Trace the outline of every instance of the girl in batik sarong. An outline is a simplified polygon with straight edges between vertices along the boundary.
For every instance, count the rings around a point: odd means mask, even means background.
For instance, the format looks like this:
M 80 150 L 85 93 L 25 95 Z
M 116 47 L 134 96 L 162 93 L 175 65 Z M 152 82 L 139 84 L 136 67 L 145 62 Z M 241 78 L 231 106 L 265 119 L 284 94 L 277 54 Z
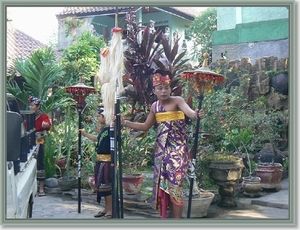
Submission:
M 185 133 L 185 115 L 192 119 L 203 118 L 204 114 L 203 110 L 192 110 L 182 97 L 178 96 L 171 96 L 170 79 L 168 75 L 164 76 L 159 73 L 153 74 L 153 92 L 157 97 L 158 100 L 151 105 L 150 113 L 144 123 L 133 122 L 125 120 L 121 117 L 121 124 L 126 127 L 137 130 L 148 131 L 154 124 L 156 131 L 156 137 L 154 159 L 154 166 L 153 199 L 152 206 L 159 211 L 159 213 L 163 218 L 167 218 L 167 207 L 169 207 L 172 218 L 181 218 L 183 210 L 183 183 L 185 179 L 190 160 L 188 150 Z
M 35 119 L 36 139 L 36 143 L 38 146 L 38 150 L 36 158 L 37 160 L 37 180 L 39 183 L 39 189 L 38 196 L 45 196 L 44 186 L 45 176 L 45 167 L 44 163 L 45 147 L 46 136 L 51 127 L 51 122 L 47 114 L 41 112 L 41 107 L 42 103 L 41 99 L 37 98 L 33 96 L 29 96 L 28 100 L 30 104 L 29 105 L 30 110 L 35 112 Z
M 103 106 L 98 106 L 98 119 L 99 123 L 105 126 L 100 132 L 97 136 L 86 132 L 85 133 L 84 129 L 79 129 L 82 135 L 83 136 L 97 142 L 95 150 L 97 153 L 97 161 L 94 168 L 95 178 L 95 184 L 97 192 L 97 201 L 100 205 L 101 197 L 105 197 L 105 210 L 101 211 L 94 215 L 95 218 L 101 217 L 101 219 L 110 219 L 112 216 L 112 194 L 111 165 L 110 132 L 110 125 L 105 125 L 105 121 L 104 110 Z

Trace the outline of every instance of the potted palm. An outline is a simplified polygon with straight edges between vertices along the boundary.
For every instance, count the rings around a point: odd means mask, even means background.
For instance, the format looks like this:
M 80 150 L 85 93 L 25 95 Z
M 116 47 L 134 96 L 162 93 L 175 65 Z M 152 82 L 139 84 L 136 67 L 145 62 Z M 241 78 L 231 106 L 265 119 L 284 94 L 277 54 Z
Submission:
M 124 171 L 127 173 L 123 173 L 122 178 L 122 184 L 124 191 L 127 195 L 133 195 L 138 194 L 141 192 L 143 180 L 144 180 L 145 176 L 144 174 L 137 171 L 143 166 L 145 165 L 144 156 L 148 154 L 149 148 L 146 146 L 145 139 L 140 138 L 135 136 L 131 134 L 129 129 L 122 129 L 122 147 L 123 159 Z
M 57 155 L 56 153 L 57 147 L 54 140 L 53 135 L 50 130 L 47 136 L 47 140 L 45 144 L 45 156 L 44 160 L 45 168 L 45 177 L 48 178 L 52 178 L 56 175 L 62 176 L 61 175 L 61 166 L 57 157 L 55 156 Z
M 252 168 L 253 164 L 251 160 L 247 149 L 244 144 L 243 142 L 242 144 L 245 148 L 247 159 L 247 163 L 249 175 L 242 178 L 243 180 L 242 184 L 243 194 L 247 196 L 253 197 L 257 197 L 261 195 L 260 192 L 262 188 L 261 185 L 261 178 L 257 176 L 253 175 L 254 172 Z M 255 162 L 254 165 L 255 167 Z
M 58 184 L 61 190 L 65 191 L 70 190 L 77 187 L 77 178 L 73 175 L 71 175 L 71 155 L 73 148 L 72 142 L 73 144 L 74 140 L 76 140 L 75 136 L 77 133 L 74 128 L 73 130 L 71 124 L 71 117 L 72 119 L 70 106 L 67 107 L 67 112 L 65 118 L 63 133 L 63 143 L 67 143 L 66 144 L 64 151 L 66 152 L 66 170 L 64 174 L 58 180 Z
M 281 188 L 280 184 L 282 177 L 282 164 L 278 163 L 275 163 L 275 159 L 278 154 L 279 150 L 276 148 L 276 144 L 282 140 L 281 133 L 283 133 L 285 128 L 285 120 L 286 118 L 284 114 L 280 111 L 269 110 L 267 113 L 260 114 L 260 116 L 258 116 L 258 120 L 260 120 L 259 132 L 259 136 L 260 140 L 255 140 L 260 142 L 264 141 L 264 147 L 268 147 L 269 151 L 273 153 L 272 156 L 272 160 L 269 162 L 259 162 L 255 171 L 257 176 L 261 177 L 261 184 L 262 188 L 267 189 L 274 189 L 278 192 Z

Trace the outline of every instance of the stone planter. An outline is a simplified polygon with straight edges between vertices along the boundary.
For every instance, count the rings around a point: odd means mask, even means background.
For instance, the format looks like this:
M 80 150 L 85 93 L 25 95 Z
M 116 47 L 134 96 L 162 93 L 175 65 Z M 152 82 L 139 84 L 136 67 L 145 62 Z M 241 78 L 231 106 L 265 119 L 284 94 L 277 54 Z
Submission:
M 274 163 L 274 165 L 270 163 L 261 163 L 257 165 L 256 176 L 257 176 L 261 178 L 261 185 L 263 189 L 274 189 L 277 191 L 281 190 L 281 188 L 282 188 L 280 183 L 282 178 L 282 172 L 283 174 L 282 165 L 279 163 Z
M 129 195 L 139 194 L 141 191 L 142 185 L 145 175 L 143 174 L 123 174 L 122 179 L 122 185 L 125 193 Z
M 63 191 L 69 191 L 78 187 L 78 179 L 76 178 L 70 178 L 68 179 L 64 178 L 60 178 L 57 180 L 59 188 Z
M 244 192 L 242 193 L 245 195 L 251 197 L 257 197 L 261 196 L 261 193 L 260 193 L 262 189 L 261 185 L 261 181 L 260 177 L 254 177 L 251 176 L 247 177 L 243 177 L 242 188 Z
M 191 207 L 190 218 L 195 218 L 206 217 L 207 215 L 208 210 L 212 202 L 215 195 L 214 194 L 214 193 L 207 191 L 203 191 L 205 192 L 200 192 L 200 196 L 198 196 L 192 197 L 192 203 Z M 185 197 L 184 200 L 183 218 L 187 217 L 188 207 L 189 197 Z
M 209 177 L 215 181 L 219 187 L 218 192 L 220 196 L 220 199 L 218 203 L 218 206 L 223 207 L 237 207 L 237 204 L 233 197 L 235 193 L 235 184 L 241 179 L 242 171 L 242 170 L 244 166 L 242 159 L 240 158 L 235 161 L 221 160 L 215 160 L 211 162 L 209 166 L 210 170 Z

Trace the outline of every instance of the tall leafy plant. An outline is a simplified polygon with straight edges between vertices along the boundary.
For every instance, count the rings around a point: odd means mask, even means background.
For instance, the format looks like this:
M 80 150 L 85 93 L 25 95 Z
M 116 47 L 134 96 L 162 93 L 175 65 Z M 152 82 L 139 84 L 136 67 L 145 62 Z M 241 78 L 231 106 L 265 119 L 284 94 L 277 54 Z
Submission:
M 43 112 L 48 113 L 54 109 L 64 105 L 70 101 L 70 97 L 65 93 L 65 89 L 58 84 L 61 77 L 63 73 L 63 67 L 56 62 L 56 58 L 53 50 L 49 47 L 45 48 L 36 50 L 28 59 L 24 60 L 20 58 L 14 60 L 14 72 L 18 73 L 22 76 L 24 80 L 22 85 L 20 87 L 14 79 L 15 74 L 13 74 L 7 83 L 7 92 L 11 93 L 19 99 L 24 105 L 28 105 L 28 96 L 33 95 L 42 99 L 43 103 L 41 108 Z
M 204 61 L 203 54 L 206 52 L 211 53 L 212 47 L 212 35 L 213 31 L 217 30 L 217 12 L 216 8 L 212 7 L 210 7 L 201 13 L 201 15 L 196 18 L 195 19 L 189 27 L 187 31 L 187 35 L 189 38 L 193 43 L 193 48 L 190 54 L 191 58 L 191 60 L 197 62 L 199 65 L 195 67 L 197 67 Z
M 76 31 L 75 30 L 80 27 L 84 24 L 84 20 L 72 17 L 68 17 L 64 19 L 63 24 L 63 25 L 65 29 L 65 36 L 67 37 L 71 35 L 74 36 L 76 35 Z
M 141 110 L 147 113 L 149 108 L 155 99 L 154 95 L 152 93 L 152 87 L 151 76 L 157 67 L 155 66 L 154 61 L 155 58 L 158 58 L 160 51 L 161 53 L 160 43 L 155 43 L 155 41 L 159 36 L 160 32 L 156 31 L 151 34 L 148 26 L 144 28 L 139 27 L 136 22 L 136 17 L 135 12 L 130 10 L 127 14 L 125 21 L 127 23 L 128 31 L 126 39 L 127 43 L 126 51 L 125 49 L 124 54 L 125 59 L 124 66 L 124 75 L 123 80 L 127 85 L 125 92 L 129 99 L 132 106 L 132 112 L 137 110 Z M 140 39 L 141 31 L 143 33 L 141 41 Z
M 99 52 L 101 48 L 105 46 L 105 43 L 102 37 L 95 36 L 89 31 L 84 31 L 78 36 L 74 37 L 73 43 L 63 51 L 61 62 L 61 65 L 64 67 L 65 73 L 62 80 L 63 84 L 71 85 L 77 83 L 79 79 L 78 80 L 79 73 L 83 73 L 83 77 L 84 77 L 83 81 L 92 83 L 91 77 L 95 77 L 97 73 L 99 68 L 100 58 Z
M 136 23 L 136 17 L 135 12 L 129 10 L 125 18 L 127 25 L 128 31 L 126 39 L 127 44 L 126 50 L 124 52 L 125 61 L 124 66 L 125 66 L 123 80 L 127 85 L 125 92 L 131 105 L 131 114 L 136 114 L 135 119 L 145 119 L 145 115 L 148 113 L 152 103 L 157 99 L 152 92 L 152 81 L 151 77 L 153 73 L 158 72 L 169 75 L 172 82 L 172 95 L 181 95 L 181 86 L 180 77 L 178 74 L 179 71 L 188 60 L 182 60 L 185 54 L 185 51 L 179 54 L 178 53 L 178 40 L 176 41 L 174 46 L 172 47 L 166 36 L 160 31 L 156 29 L 152 34 L 147 26 L 143 28 Z
M 72 146 L 71 144 L 72 142 L 71 137 L 72 139 L 71 132 L 72 132 L 70 123 L 71 113 L 70 106 L 68 106 L 67 109 L 67 111 L 65 119 L 65 124 L 64 139 L 66 143 L 70 143 L 67 146 L 67 151 L 66 149 L 67 155 L 66 160 L 67 158 L 66 165 L 66 178 L 69 179 L 70 173 L 70 169 L 71 151 Z

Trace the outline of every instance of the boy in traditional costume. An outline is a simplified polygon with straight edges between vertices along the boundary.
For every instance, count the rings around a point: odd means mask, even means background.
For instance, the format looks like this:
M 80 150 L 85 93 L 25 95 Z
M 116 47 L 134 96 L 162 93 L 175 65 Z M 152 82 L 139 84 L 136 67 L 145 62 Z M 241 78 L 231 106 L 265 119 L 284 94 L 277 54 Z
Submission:
M 83 136 L 97 142 L 95 150 L 97 153 L 97 160 L 96 164 L 94 168 L 95 178 L 95 183 L 97 191 L 97 201 L 100 205 L 101 197 L 105 197 L 105 210 L 101 211 L 94 215 L 95 218 L 101 217 L 101 219 L 108 219 L 112 218 L 112 188 L 111 165 L 110 132 L 110 128 L 109 124 L 106 124 L 106 120 L 104 115 L 105 111 L 103 106 L 98 106 L 98 119 L 99 123 L 106 126 L 99 132 L 98 136 L 87 133 L 83 129 L 79 129 L 82 135 Z
M 171 96 L 170 79 L 168 75 L 164 76 L 158 72 L 153 75 L 153 92 L 157 97 L 158 100 L 152 104 L 149 115 L 144 123 L 134 122 L 124 120 L 121 116 L 121 125 L 137 130 L 147 131 L 155 124 L 156 136 L 154 159 L 153 203 L 152 201 L 153 208 L 158 209 L 159 213 L 163 218 L 167 218 L 167 207 L 169 206 L 172 218 L 181 218 L 183 210 L 183 183 L 186 177 L 190 159 L 186 140 L 185 129 L 185 115 L 192 119 L 203 118 L 204 114 L 203 110 L 192 110 L 182 97 L 178 96 Z

